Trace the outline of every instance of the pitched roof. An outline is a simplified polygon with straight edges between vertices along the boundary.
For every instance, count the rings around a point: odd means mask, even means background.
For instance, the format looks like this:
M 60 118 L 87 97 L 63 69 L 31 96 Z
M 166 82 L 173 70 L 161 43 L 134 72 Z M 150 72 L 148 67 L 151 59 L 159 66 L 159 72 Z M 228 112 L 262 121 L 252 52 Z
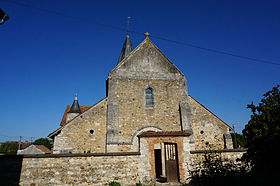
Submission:
M 124 43 L 123 45 L 123 49 L 122 47 L 121 53 L 118 60 L 118 65 L 129 53 L 130 55 L 130 53 L 133 49 L 133 48 L 128 32 L 127 33 L 126 38 Z
M 71 121 L 75 120 L 76 117 L 74 118 L 70 121 L 66 122 L 66 115 L 68 111 L 69 110 L 70 110 L 71 105 L 67 105 L 67 107 L 65 111 L 60 125 L 61 125 L 60 127 L 53 132 L 48 135 L 49 138 L 51 138 L 62 130 L 67 124 L 71 123 Z M 86 113 L 86 111 L 87 111 L 91 108 L 93 108 L 99 104 L 100 103 L 104 101 L 104 100 L 107 101 L 107 99 L 106 99 L 107 97 L 105 97 L 95 104 L 91 106 L 85 105 L 80 105 L 82 113 L 79 115 Z
M 71 105 L 67 105 L 66 109 L 63 115 L 62 119 L 60 123 L 60 126 L 64 126 L 62 125 L 66 124 L 66 116 L 67 114 L 70 110 L 71 109 Z M 89 105 L 80 105 L 80 107 L 81 113 L 85 112 L 87 110 L 92 106 Z
M 191 134 L 191 133 L 184 131 L 145 131 L 147 132 L 143 132 L 138 135 L 138 137 L 169 137 L 184 136 L 190 136 Z
M 22 142 L 20 146 L 20 150 L 22 150 L 30 146 L 32 144 L 29 142 Z
M 81 113 L 80 107 L 76 96 L 75 99 L 73 103 L 69 112 L 70 113 Z
M 165 59 L 167 63 L 168 64 L 173 67 L 173 69 L 182 75 L 184 74 L 169 60 L 169 59 L 149 38 L 150 37 L 146 37 L 141 43 L 126 56 L 120 61 L 119 61 L 117 65 L 109 74 L 111 74 L 115 72 L 115 71 L 119 69 L 127 63 L 129 58 L 134 55 L 140 50 L 144 47 L 151 46 L 159 53 Z
M 51 154 L 51 150 L 46 147 L 43 145 L 35 145 L 36 147 L 37 148 L 46 154 Z
M 233 128 L 221 119 L 207 108 L 202 104 L 194 98 L 192 97 L 193 96 L 187 95 L 200 105 L 206 110 L 213 115 L 219 120 L 226 126 L 230 128 L 231 130 L 235 130 Z

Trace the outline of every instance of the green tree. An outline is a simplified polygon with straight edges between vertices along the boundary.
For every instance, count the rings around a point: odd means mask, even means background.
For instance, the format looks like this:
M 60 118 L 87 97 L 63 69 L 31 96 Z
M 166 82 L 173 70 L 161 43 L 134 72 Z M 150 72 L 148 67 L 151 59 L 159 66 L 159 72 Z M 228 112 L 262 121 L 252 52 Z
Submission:
M 251 179 L 249 182 L 246 167 L 242 166 L 230 161 L 226 162 L 223 162 L 222 158 L 220 153 L 214 151 L 210 152 L 205 152 L 204 157 L 204 159 L 202 163 L 200 163 L 192 169 L 190 171 L 192 178 L 189 185 L 196 186 L 237 186 L 235 185 L 241 186 L 246 185 L 246 186 L 250 185 Z
M 278 150 L 280 146 L 280 89 L 279 91 L 280 84 L 274 88 L 263 95 L 264 96 L 258 106 L 256 106 L 252 103 L 246 106 L 252 111 L 251 119 L 245 127 L 243 131 L 243 135 L 245 136 L 247 142 L 248 150 L 245 157 L 246 161 L 251 163 L 253 171 L 260 172 L 264 172 L 270 174 L 279 173 L 279 155 Z
M 36 140 L 32 143 L 35 145 L 43 145 L 50 149 L 52 148 L 52 144 L 50 140 L 47 138 L 40 138 Z
M 18 146 L 18 142 L 10 141 L 6 142 L 5 142 L 1 144 L 0 149 L 0 153 L 3 153 L 8 155 L 12 155 L 17 154 Z
M 233 144 L 234 148 L 243 148 L 247 146 L 246 140 L 244 136 L 242 134 L 236 133 L 231 133 Z

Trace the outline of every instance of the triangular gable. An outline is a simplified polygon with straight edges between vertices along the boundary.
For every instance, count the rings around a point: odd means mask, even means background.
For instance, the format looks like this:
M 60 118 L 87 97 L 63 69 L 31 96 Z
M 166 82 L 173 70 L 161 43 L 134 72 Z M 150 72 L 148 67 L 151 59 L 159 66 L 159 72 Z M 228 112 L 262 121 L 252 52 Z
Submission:
M 141 72 L 149 74 L 179 74 L 183 76 L 184 76 L 182 72 L 168 59 L 152 41 L 148 38 L 147 38 L 141 43 L 127 56 L 109 73 L 112 74 L 117 74 L 124 75 L 129 73 L 130 72 Z
M 62 126 L 66 124 L 66 118 L 67 120 L 66 116 L 69 111 L 70 111 L 71 107 L 71 105 L 67 105 L 67 106 L 63 115 L 62 119 L 60 123 L 60 126 Z M 93 106 L 91 105 L 80 105 L 81 114 L 82 113 L 84 112 Z
M 84 115 L 86 113 L 90 110 L 94 108 L 104 101 L 108 100 L 106 98 L 108 97 L 106 97 L 104 98 L 95 104 L 91 106 L 87 110 L 80 114 L 75 117 L 71 120 L 60 127 L 53 132 L 48 135 L 49 139 L 50 138 L 54 137 L 54 135 L 58 134 L 62 129 L 76 119 L 80 116 Z
M 18 153 L 16 154 L 50 154 L 51 152 L 48 148 L 43 145 L 32 145 L 34 144 L 31 145 L 26 148 L 22 150 L 18 150 Z
M 46 154 L 50 154 L 51 152 L 52 151 L 45 146 L 43 145 L 35 145 L 37 149 L 38 149 L 45 153 Z
M 232 130 L 233 130 L 233 128 L 221 119 L 207 108 L 194 98 L 192 96 L 188 95 L 189 97 L 201 106 L 210 113 L 224 124 L 224 125 Z

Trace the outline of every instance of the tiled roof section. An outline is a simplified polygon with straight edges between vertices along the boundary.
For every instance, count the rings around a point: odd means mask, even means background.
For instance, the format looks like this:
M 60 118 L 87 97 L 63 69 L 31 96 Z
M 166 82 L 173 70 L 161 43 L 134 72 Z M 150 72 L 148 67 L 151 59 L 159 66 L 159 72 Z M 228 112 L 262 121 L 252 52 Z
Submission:
M 143 132 L 138 135 L 138 137 L 170 137 L 185 136 L 190 136 L 191 134 L 191 133 L 184 131 L 145 131 L 147 132 Z
M 70 111 L 71 107 L 71 105 L 67 105 L 66 109 L 64 113 L 61 121 L 60 126 L 64 126 L 62 125 L 66 124 L 66 116 L 69 111 Z M 80 105 L 80 107 L 81 113 L 82 113 L 89 109 L 91 106 L 87 105 Z
M 51 150 L 50 150 L 46 147 L 43 145 L 35 145 L 36 147 L 37 148 L 41 150 L 43 152 L 47 154 L 51 154 Z
M 22 150 L 30 146 L 32 144 L 29 142 L 22 142 L 20 146 L 20 150 Z

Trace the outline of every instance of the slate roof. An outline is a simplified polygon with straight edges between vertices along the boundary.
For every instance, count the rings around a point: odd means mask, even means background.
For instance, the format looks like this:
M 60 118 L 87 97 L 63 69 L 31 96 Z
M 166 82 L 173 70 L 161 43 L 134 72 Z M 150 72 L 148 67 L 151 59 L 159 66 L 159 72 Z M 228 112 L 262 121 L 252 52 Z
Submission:
M 76 93 L 74 101 L 69 112 L 70 113 L 81 113 L 80 107 L 78 101 L 77 97 L 77 93 Z
M 71 105 L 67 105 L 66 109 L 63 115 L 62 119 L 60 123 L 60 126 L 64 126 L 62 125 L 66 124 L 66 116 L 69 111 L 70 111 L 71 107 Z M 81 113 L 85 112 L 87 110 L 91 107 L 93 106 L 87 105 L 80 105 L 80 109 Z
M 133 51 L 133 48 L 132 43 L 129 36 L 128 31 L 126 37 L 124 44 L 123 45 L 123 49 L 122 47 L 121 53 L 118 60 L 118 64 L 129 54 L 131 53 L 129 52 Z

